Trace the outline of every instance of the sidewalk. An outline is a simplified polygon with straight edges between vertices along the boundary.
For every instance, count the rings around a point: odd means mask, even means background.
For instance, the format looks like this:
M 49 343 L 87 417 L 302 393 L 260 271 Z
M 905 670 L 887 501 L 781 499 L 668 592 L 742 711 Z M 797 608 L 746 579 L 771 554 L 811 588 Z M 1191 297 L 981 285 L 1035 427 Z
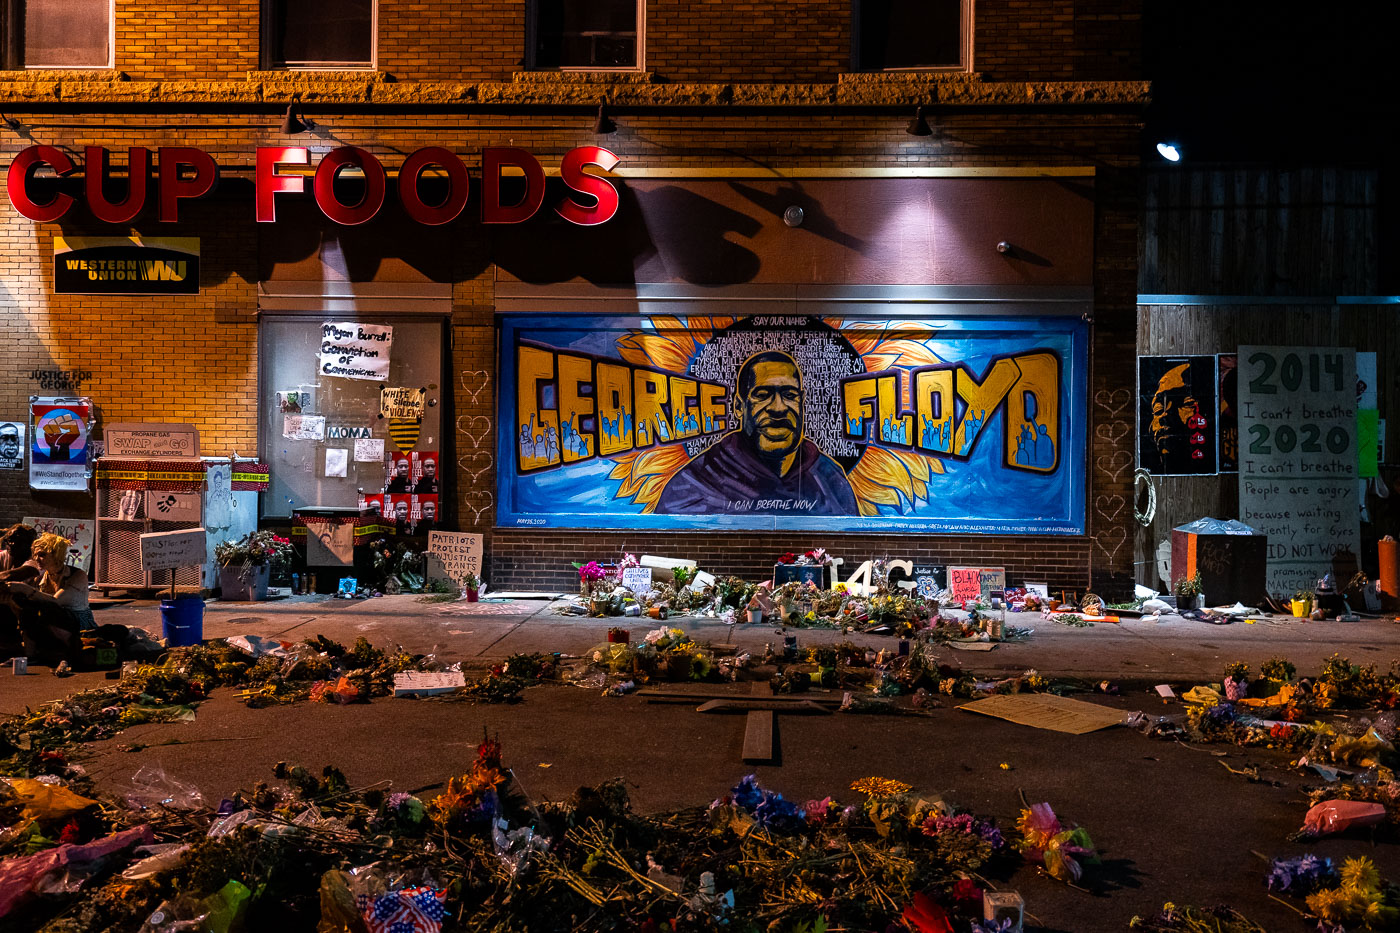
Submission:
M 318 635 L 349 645 L 362 635 L 376 645 L 399 644 L 414 653 L 433 653 L 446 662 L 479 669 L 515 653 L 548 651 L 577 656 L 605 640 L 608 628 L 623 627 L 637 640 L 661 624 L 679 627 L 700 641 L 731 644 L 760 655 L 768 643 L 780 648 L 784 633 L 772 624 L 727 626 L 717 620 L 680 616 L 663 622 L 633 617 L 601 619 L 556 614 L 549 600 L 423 603 L 418 596 L 403 595 L 364 600 L 340 600 L 325 596 L 297 596 L 252 603 L 207 602 L 203 631 L 206 639 L 245 635 L 296 641 Z M 1037 614 L 1008 614 L 1008 624 L 1035 630 L 1024 640 L 1002 643 L 986 653 L 942 648 L 943 659 L 975 672 L 993 674 L 1035 668 L 1044 675 L 1184 685 L 1219 680 L 1225 663 L 1241 660 L 1254 665 L 1279 655 L 1297 664 L 1300 676 L 1316 673 L 1322 661 L 1337 652 L 1356 663 L 1388 668 L 1392 658 L 1400 658 L 1400 625 L 1390 619 L 1340 623 L 1265 616 L 1266 622 L 1214 625 L 1171 616 L 1078 628 L 1052 623 Z M 35 677 L 15 678 L 0 672 L 0 714 L 22 711 L 26 706 L 58 698 L 102 681 L 101 673 L 58 679 L 37 667 Z M 159 638 L 162 628 L 157 601 L 142 600 L 97 610 L 98 622 L 142 627 Z M 829 629 L 794 629 L 799 645 L 824 644 L 848 640 L 879 649 L 897 644 L 892 636 L 851 634 Z

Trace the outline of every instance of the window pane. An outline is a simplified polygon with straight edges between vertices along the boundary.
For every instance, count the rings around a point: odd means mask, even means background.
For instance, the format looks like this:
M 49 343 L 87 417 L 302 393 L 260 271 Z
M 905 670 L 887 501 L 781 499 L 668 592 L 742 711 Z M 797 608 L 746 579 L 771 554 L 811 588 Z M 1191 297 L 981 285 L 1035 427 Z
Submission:
M 372 61 L 373 0 L 337 0 L 333 3 L 313 2 L 306 0 L 274 0 L 270 9 L 273 64 L 290 66 L 323 65 L 349 65 L 368 66 Z
M 637 60 L 637 0 L 537 0 L 535 64 L 539 67 L 635 67 Z
M 111 0 L 29 0 L 25 5 L 24 23 L 25 63 L 27 67 L 109 67 Z
M 261 451 L 271 470 L 271 485 L 262 502 L 264 516 L 287 517 L 295 507 L 312 506 L 354 508 L 361 493 L 374 494 L 385 488 L 389 460 L 395 448 L 380 414 L 380 383 L 371 381 L 324 376 L 317 374 L 323 322 L 348 320 L 393 327 L 388 386 L 432 386 L 442 383 L 443 320 L 427 321 L 353 315 L 339 310 L 315 316 L 267 315 L 260 321 L 261 423 Z M 371 462 L 354 460 L 355 438 L 330 438 L 330 428 L 370 428 L 371 438 L 383 438 L 385 459 Z M 426 407 L 415 450 L 441 452 L 442 404 Z M 298 415 L 324 418 L 321 439 L 287 439 L 286 413 L 294 409 Z M 345 476 L 326 476 L 327 449 L 348 450 Z M 286 393 L 296 393 L 296 405 L 285 405 Z M 435 389 L 428 398 L 440 397 Z
M 871 70 L 924 67 L 957 67 L 962 65 L 962 0 L 860 0 L 860 68 Z

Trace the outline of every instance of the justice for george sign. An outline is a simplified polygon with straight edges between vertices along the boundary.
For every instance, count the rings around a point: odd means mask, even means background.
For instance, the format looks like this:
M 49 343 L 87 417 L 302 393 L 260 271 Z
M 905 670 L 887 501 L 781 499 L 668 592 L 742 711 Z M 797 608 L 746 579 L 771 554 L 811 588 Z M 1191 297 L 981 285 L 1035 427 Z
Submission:
M 322 325 L 322 340 L 320 352 L 320 371 L 323 375 L 381 382 L 388 378 L 393 327 L 351 322 L 329 322 Z
M 463 580 L 467 574 L 480 575 L 482 552 L 482 535 L 456 532 L 430 531 L 429 536 L 428 552 L 437 556 L 441 561 L 448 576 L 457 581 Z
M 143 573 L 203 564 L 206 558 L 206 529 L 202 528 L 146 534 L 140 535 L 141 559 Z
M 1240 521 L 1268 535 L 1267 587 L 1274 596 L 1313 589 L 1319 577 L 1333 569 L 1333 557 L 1344 552 L 1358 553 L 1359 515 L 1355 480 L 1357 476 L 1355 352 L 1348 348 L 1241 346 L 1238 351 L 1240 452 L 1239 457 Z

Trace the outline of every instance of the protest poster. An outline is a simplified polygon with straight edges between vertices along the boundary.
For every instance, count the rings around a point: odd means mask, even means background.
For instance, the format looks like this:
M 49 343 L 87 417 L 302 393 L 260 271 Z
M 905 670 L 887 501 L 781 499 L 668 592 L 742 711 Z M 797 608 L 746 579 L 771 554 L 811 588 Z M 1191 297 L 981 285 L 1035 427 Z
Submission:
M 382 382 L 388 378 L 393 327 L 351 322 L 323 322 L 319 364 L 320 373 L 327 376 Z
M 1321 576 L 1334 570 L 1334 558 L 1349 552 L 1351 566 L 1359 552 L 1357 405 L 1355 350 L 1335 347 L 1240 346 L 1238 350 L 1240 453 L 1239 483 L 1240 521 L 1268 537 L 1267 588 L 1271 594 L 1287 598 L 1297 591 L 1314 591 Z
M 422 388 L 394 387 L 381 388 L 380 399 L 380 414 L 382 418 L 393 419 L 420 419 L 424 414 L 426 391 Z
M 26 424 L 18 422 L 0 422 L 0 470 L 20 471 L 24 469 L 24 453 Z
M 72 541 L 65 563 L 90 573 L 95 537 L 95 523 L 94 519 L 31 517 L 22 518 L 23 523 L 30 525 L 40 534 L 53 533 Z
M 206 558 L 207 531 L 200 528 L 143 534 L 139 535 L 142 571 L 146 573 L 204 564 Z
M 480 576 L 482 556 L 482 538 L 480 534 L 440 531 L 430 531 L 428 537 L 428 553 L 436 556 L 441 562 L 445 572 L 451 579 L 460 582 L 469 574 Z
M 90 424 L 92 408 L 91 400 L 86 398 L 49 398 L 31 397 L 31 423 L 30 486 L 35 489 L 54 490 L 86 490 Z

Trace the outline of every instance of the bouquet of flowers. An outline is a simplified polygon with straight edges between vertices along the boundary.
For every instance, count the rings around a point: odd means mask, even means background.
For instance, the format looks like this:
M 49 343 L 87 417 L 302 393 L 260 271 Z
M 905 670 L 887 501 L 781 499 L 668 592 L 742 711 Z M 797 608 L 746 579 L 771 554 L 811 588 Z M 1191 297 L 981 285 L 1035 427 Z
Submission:
M 269 530 L 252 531 L 238 540 L 227 540 L 216 544 L 214 549 L 216 561 L 222 566 L 244 565 L 259 566 L 289 560 L 292 553 L 291 539 L 278 536 Z

